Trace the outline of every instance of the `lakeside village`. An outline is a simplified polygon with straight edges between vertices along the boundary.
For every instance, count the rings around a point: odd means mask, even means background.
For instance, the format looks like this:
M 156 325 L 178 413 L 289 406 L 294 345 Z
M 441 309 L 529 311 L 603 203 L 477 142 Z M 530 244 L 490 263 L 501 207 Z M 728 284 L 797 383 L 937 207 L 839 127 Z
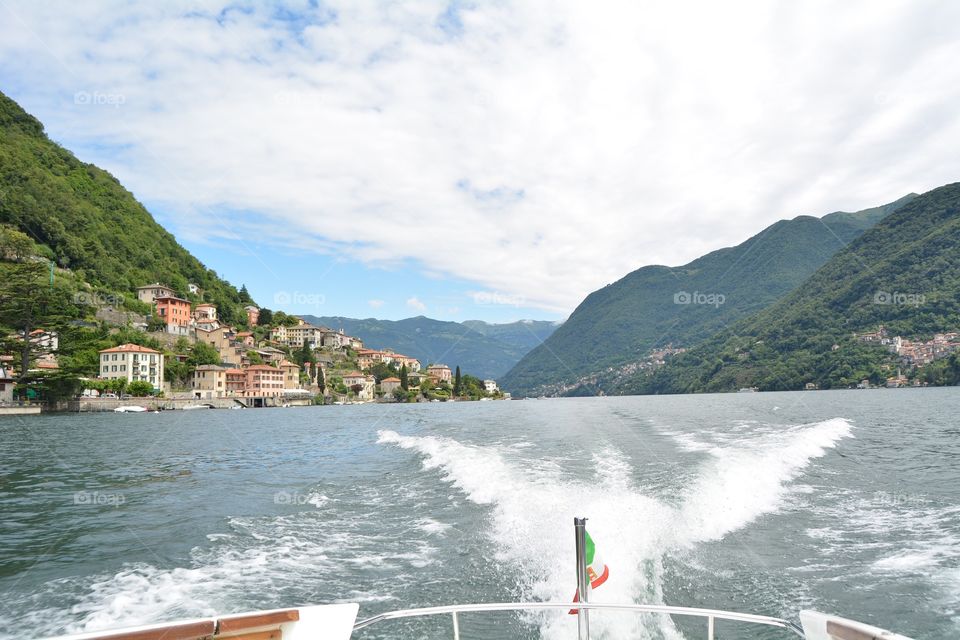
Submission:
M 956 332 L 936 333 L 930 341 L 911 340 L 898 335 L 892 337 L 884 326 L 880 325 L 876 331 L 854 335 L 856 339 L 863 343 L 883 346 L 889 351 L 897 356 L 902 365 L 915 370 L 919 370 L 960 350 L 960 333 Z M 885 385 L 888 388 L 897 388 L 911 386 L 924 386 L 919 377 L 914 377 L 912 381 L 898 369 L 897 375 L 887 378 Z M 870 380 L 864 380 L 856 387 L 862 389 L 871 388 Z
M 247 326 L 239 328 L 220 322 L 215 304 L 189 301 L 168 286 L 156 283 L 137 287 L 138 301 L 152 308 L 152 316 L 131 319 L 131 314 L 111 309 L 98 309 L 97 318 L 126 323 L 125 332 L 137 331 L 148 340 L 130 340 L 98 351 L 98 376 L 81 378 L 82 394 L 62 408 L 70 411 L 147 410 L 212 408 L 242 408 L 383 402 L 414 402 L 509 399 L 493 379 L 481 380 L 441 363 L 429 363 L 424 367 L 418 359 L 387 349 L 365 349 L 363 339 L 330 328 L 314 326 L 297 317 L 248 305 L 244 308 Z M 32 365 L 40 371 L 58 369 L 59 333 L 38 328 L 30 332 L 29 343 L 41 354 Z M 0 356 L 0 407 L 7 406 L 17 413 L 38 412 L 39 408 L 14 397 L 13 356 Z M 202 289 L 190 284 L 190 295 L 202 298 Z

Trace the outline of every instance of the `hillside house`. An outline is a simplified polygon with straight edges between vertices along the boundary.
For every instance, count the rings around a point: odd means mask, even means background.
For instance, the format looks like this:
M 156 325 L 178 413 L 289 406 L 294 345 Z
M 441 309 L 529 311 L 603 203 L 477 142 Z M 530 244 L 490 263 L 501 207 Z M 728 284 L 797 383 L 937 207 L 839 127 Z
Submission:
M 151 305 L 155 302 L 157 298 L 164 297 L 171 297 L 175 296 L 175 291 L 171 288 L 165 285 L 158 283 L 142 286 L 137 288 L 137 296 L 140 301 Z
M 139 381 L 149 382 L 157 390 L 162 389 L 164 374 L 164 357 L 159 351 L 138 345 L 129 343 L 100 351 L 99 378 L 104 379 L 124 379 L 128 382 Z

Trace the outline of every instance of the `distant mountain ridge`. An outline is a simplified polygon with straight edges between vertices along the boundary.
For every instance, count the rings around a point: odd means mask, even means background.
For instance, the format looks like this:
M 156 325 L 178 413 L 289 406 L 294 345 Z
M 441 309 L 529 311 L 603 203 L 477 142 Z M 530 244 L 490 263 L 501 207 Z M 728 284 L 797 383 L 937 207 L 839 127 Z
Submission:
M 680 267 L 646 266 L 593 293 L 580 304 L 567 321 L 540 346 L 528 353 L 502 380 L 503 387 L 517 395 L 563 394 L 593 374 L 641 360 L 653 349 L 665 346 L 690 347 L 700 343 L 721 329 L 764 308 L 791 291 L 840 250 L 880 220 L 908 204 L 917 194 L 909 194 L 892 203 L 854 213 L 836 212 L 818 218 L 806 215 L 777 222 L 739 245 L 717 250 Z
M 390 348 L 420 360 L 425 367 L 428 363 L 443 363 L 452 367 L 460 366 L 463 372 L 480 377 L 498 379 L 510 369 L 525 354 L 548 337 L 556 329 L 557 323 L 546 321 L 521 321 L 503 324 L 492 324 L 477 320 L 461 322 L 441 321 L 421 316 L 395 321 L 373 319 L 359 319 L 336 316 L 301 315 L 304 320 L 313 324 L 338 329 L 342 328 L 346 333 L 362 338 L 366 347 L 377 349 Z
M 853 336 L 885 326 L 890 335 L 928 339 L 938 332 L 960 331 L 960 182 L 929 191 L 892 213 L 828 261 L 797 289 L 766 309 L 729 327 L 690 352 L 675 357 L 653 375 L 640 375 L 620 385 L 616 393 L 676 393 L 729 391 L 744 387 L 774 390 L 804 389 L 808 383 L 819 388 L 845 388 L 865 379 L 877 385 L 896 373 L 899 364 L 887 347 L 865 344 Z M 960 351 L 923 368 L 924 380 L 933 384 L 957 384 L 960 380 Z

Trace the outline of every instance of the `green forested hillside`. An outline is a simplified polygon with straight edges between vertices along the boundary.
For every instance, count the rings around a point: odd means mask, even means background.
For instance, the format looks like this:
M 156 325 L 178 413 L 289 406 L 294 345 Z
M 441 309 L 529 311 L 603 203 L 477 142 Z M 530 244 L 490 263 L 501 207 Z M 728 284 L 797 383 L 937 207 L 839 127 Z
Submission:
M 819 218 L 805 216 L 779 221 L 738 246 L 718 250 L 680 267 L 649 266 L 636 270 L 620 280 L 589 295 L 546 342 L 526 355 L 503 379 L 504 388 L 518 395 L 556 393 L 558 385 L 570 385 L 584 376 L 641 359 L 653 349 L 670 344 L 680 347 L 694 346 L 730 324 L 763 309 L 799 285 L 833 255 L 875 223 L 912 200 L 912 194 L 887 205 L 854 213 L 838 212 Z
M 28 114 L 10 98 L 0 93 L 0 223 L 10 225 L 28 234 L 58 266 L 72 270 L 78 279 L 110 291 L 132 296 L 137 286 L 158 281 L 167 283 L 186 296 L 188 283 L 195 283 L 205 290 L 205 300 L 216 303 L 227 320 L 240 320 L 241 296 L 237 289 L 206 268 L 157 223 L 146 209 L 110 174 L 92 165 L 81 162 L 69 152 L 47 138 L 40 122 Z
M 886 349 L 854 340 L 854 333 L 874 330 L 882 323 L 891 333 L 914 339 L 929 339 L 934 333 L 960 330 L 960 182 L 929 191 L 890 215 L 830 260 L 797 289 L 776 304 L 714 336 L 702 346 L 676 357 L 651 376 L 639 375 L 616 390 L 625 393 L 670 393 L 731 390 L 755 386 L 763 390 L 800 389 L 811 382 L 822 388 L 846 387 L 868 377 L 874 384 L 897 371 L 895 359 Z M 938 384 L 960 382 L 960 361 L 956 354 L 914 373 L 919 379 Z

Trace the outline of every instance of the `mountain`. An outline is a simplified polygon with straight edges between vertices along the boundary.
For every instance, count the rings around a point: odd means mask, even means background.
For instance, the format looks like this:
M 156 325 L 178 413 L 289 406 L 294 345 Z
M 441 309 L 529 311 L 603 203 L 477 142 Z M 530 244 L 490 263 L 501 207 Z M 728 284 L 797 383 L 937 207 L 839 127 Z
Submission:
M 463 372 L 483 378 L 499 378 L 536 344 L 540 344 L 556 327 L 556 323 L 544 321 L 523 321 L 506 324 L 490 324 L 480 321 L 469 321 L 462 323 L 435 320 L 421 316 L 397 321 L 332 317 L 300 316 L 311 324 L 343 330 L 347 333 L 362 338 L 366 347 L 377 349 L 390 348 L 396 351 L 419 359 L 425 366 L 429 363 L 443 363 L 453 367 L 460 365 Z
M 241 304 L 246 301 L 237 289 L 220 278 L 182 247 L 112 175 L 93 165 L 84 163 L 45 136 L 43 125 L 7 96 L 0 92 L 0 222 L 26 233 L 37 243 L 45 256 L 93 286 L 132 297 L 137 286 L 160 281 L 168 284 L 185 296 L 188 283 L 195 283 L 205 290 L 205 300 L 216 303 L 226 321 L 239 321 Z
M 589 295 L 545 343 L 531 351 L 501 380 L 502 387 L 518 395 L 570 393 L 593 374 L 640 362 L 655 348 L 667 346 L 690 348 L 730 324 L 766 307 L 796 287 L 837 252 L 883 218 L 908 204 L 916 195 L 912 193 L 892 203 L 855 213 L 837 212 L 822 217 L 802 216 L 779 221 L 737 246 L 717 250 L 680 267 L 646 266 Z
M 911 339 L 929 339 L 937 332 L 960 331 L 960 182 L 924 193 L 884 219 L 828 261 L 800 287 L 770 307 L 731 326 L 692 351 L 677 356 L 653 374 L 637 376 L 620 386 L 619 392 L 657 393 L 723 391 L 755 386 L 763 390 L 803 389 L 808 382 L 823 388 L 846 387 L 867 378 L 876 384 L 895 373 L 898 364 L 887 348 L 858 341 L 853 334 L 874 331 L 883 324 L 891 336 L 898 335 Z M 960 352 L 924 367 L 921 378 L 935 384 L 956 384 L 960 379 Z

